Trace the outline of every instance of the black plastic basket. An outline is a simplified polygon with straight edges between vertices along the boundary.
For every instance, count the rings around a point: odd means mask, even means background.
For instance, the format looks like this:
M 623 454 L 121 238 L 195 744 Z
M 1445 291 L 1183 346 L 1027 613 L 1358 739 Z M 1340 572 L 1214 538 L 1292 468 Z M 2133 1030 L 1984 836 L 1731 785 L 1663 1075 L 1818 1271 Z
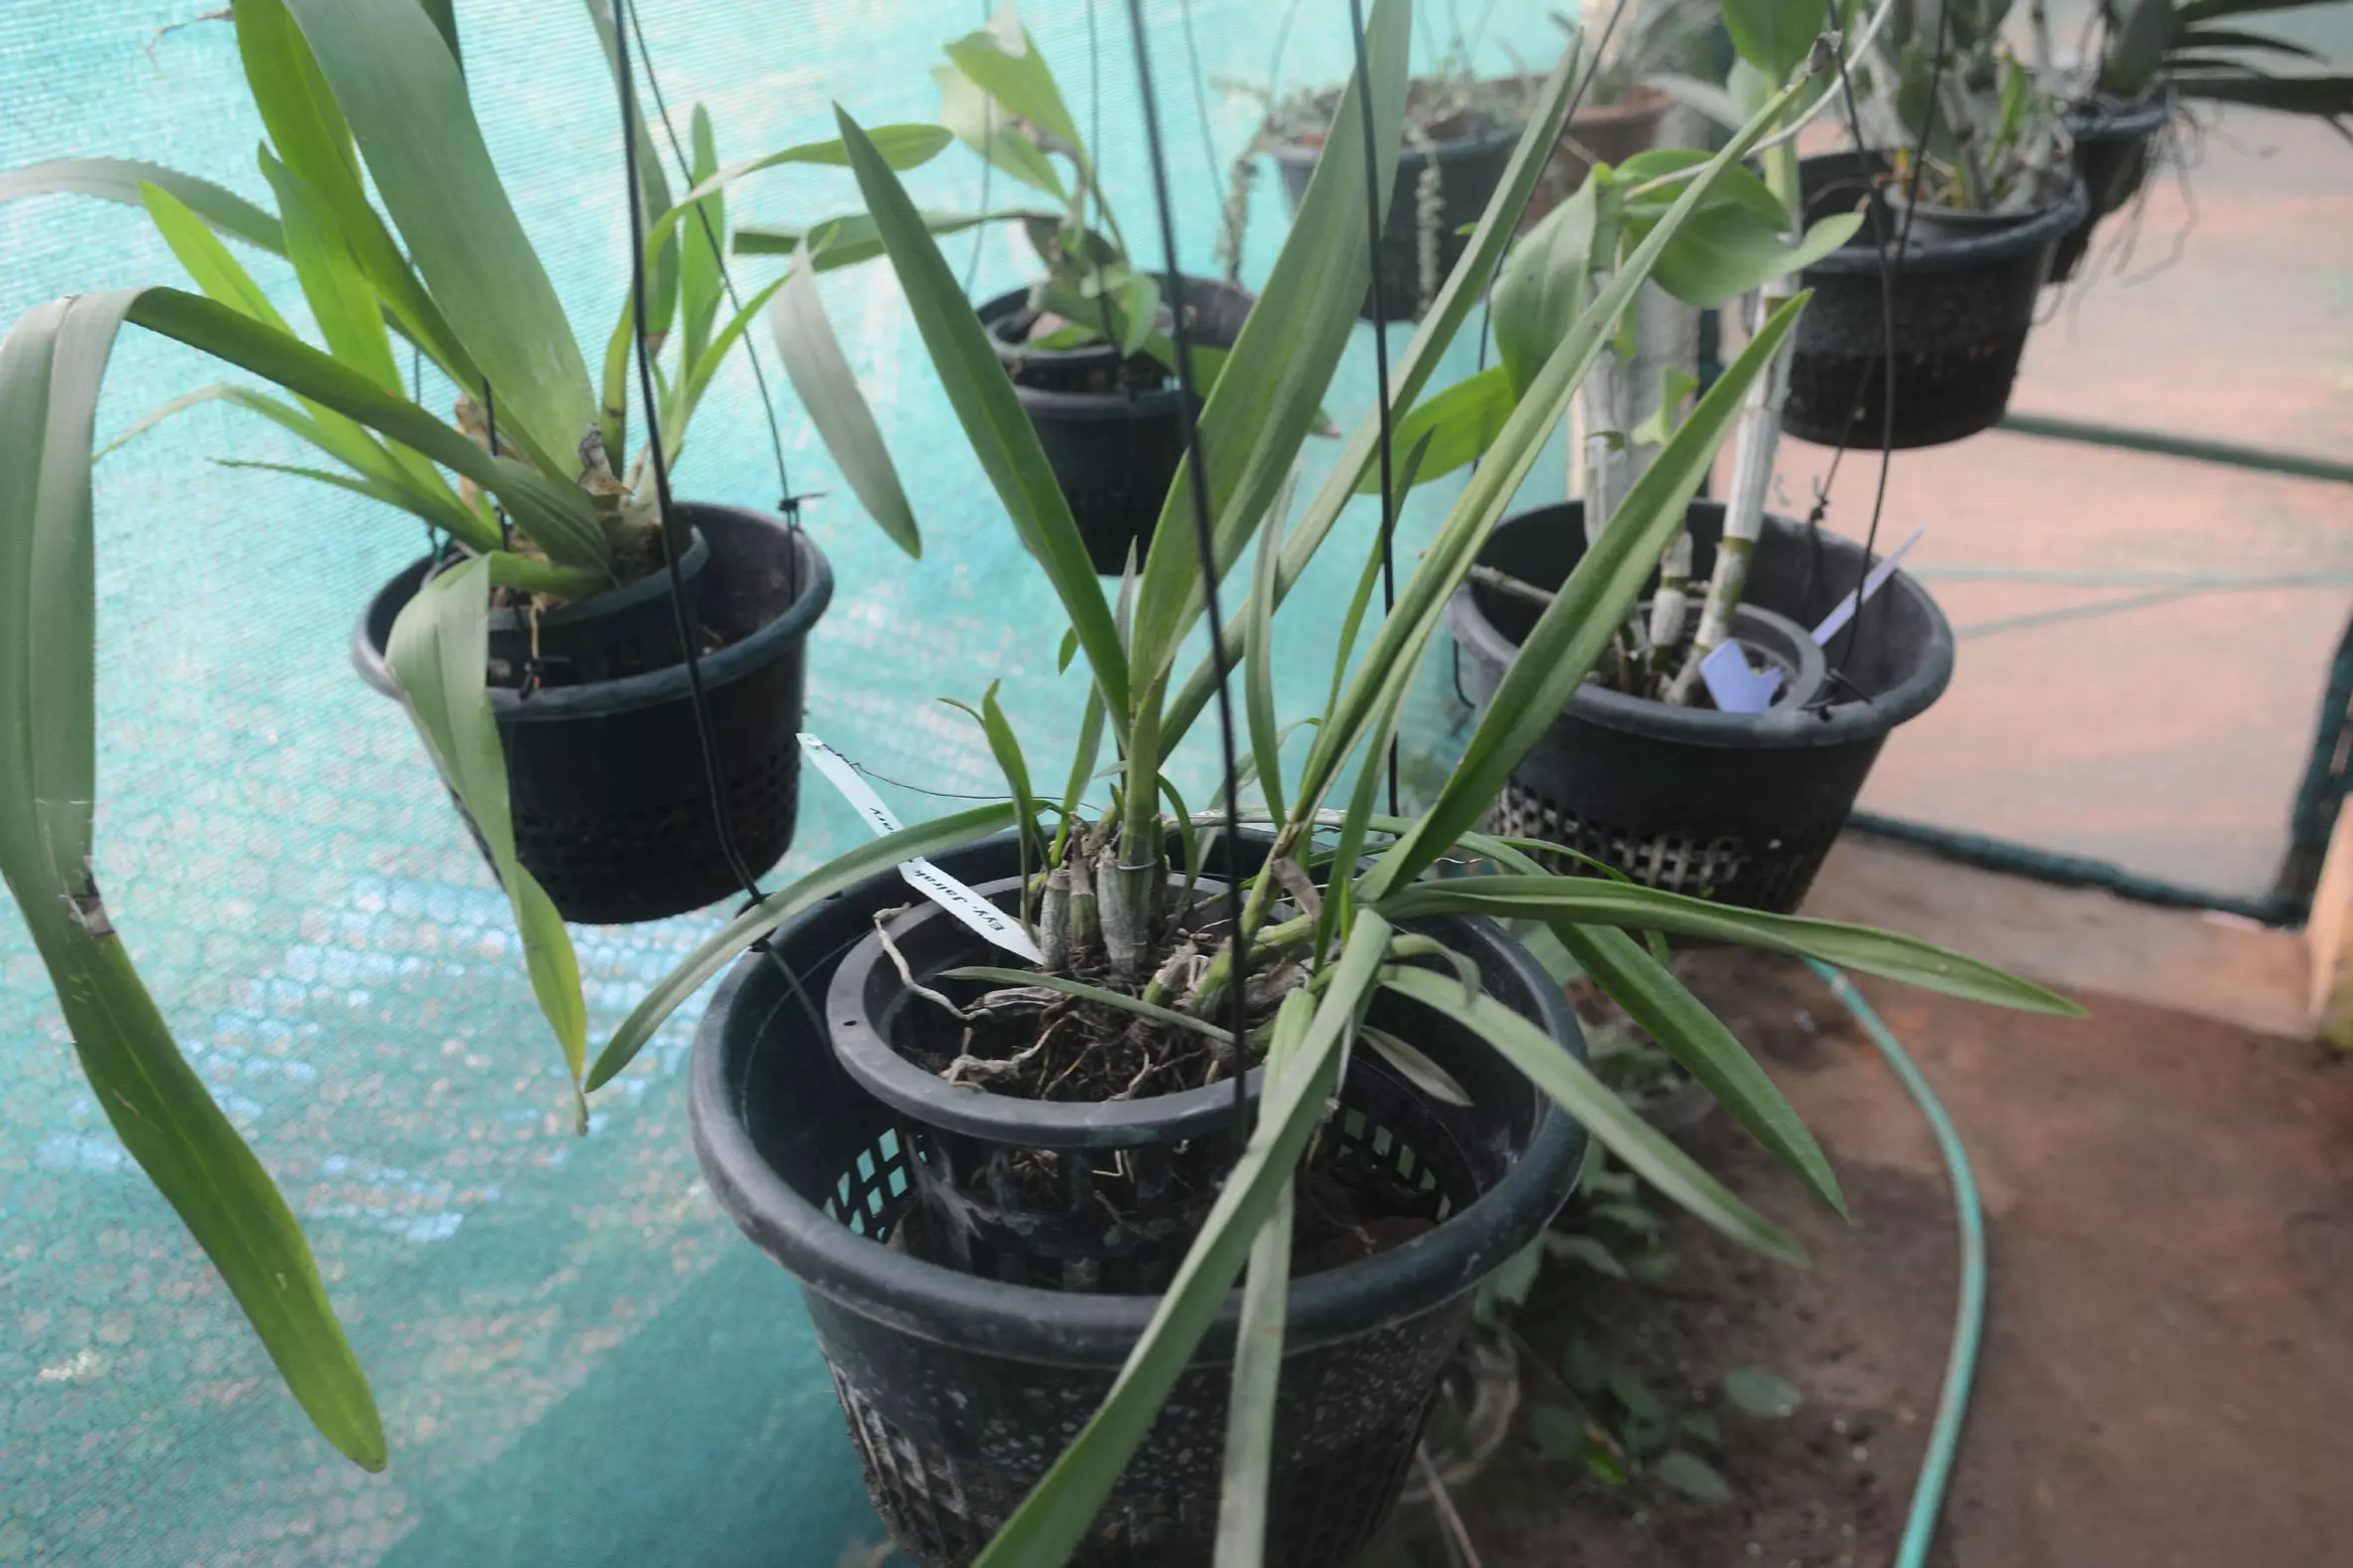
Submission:
M 2084 189 L 2076 183 L 2065 198 L 2031 216 L 1972 238 L 1930 240 L 1925 230 L 1914 232 L 1902 253 L 1893 251 L 1902 225 L 1884 200 L 1879 213 L 1889 239 L 1896 351 L 1893 434 L 1887 437 L 1887 341 L 1881 255 L 1869 220 L 1849 243 L 1805 269 L 1802 281 L 1815 295 L 1794 329 L 1783 432 L 1810 442 L 1867 450 L 1919 448 L 1962 439 L 1997 424 L 2005 408 L 2055 245 L 2086 216 Z M 1875 177 L 1888 167 L 1884 155 L 1841 152 L 1806 158 L 1800 166 L 1809 222 L 1877 199 Z
M 1178 389 L 1159 363 L 1142 355 L 1126 361 L 1108 344 L 1064 350 L 1035 350 L 1005 342 L 994 329 L 1026 308 L 1030 292 L 1025 287 L 987 301 L 977 311 L 1001 362 L 1006 365 L 1098 573 L 1117 576 L 1124 570 L 1132 545 L 1140 567 L 1184 450 Z M 1255 296 L 1220 281 L 1187 277 L 1184 286 L 1192 342 L 1196 347 L 1226 349 L 1237 339 Z
M 1454 268 L 1468 244 L 1468 229 L 1479 221 L 1503 176 L 1522 132 L 1515 127 L 1481 137 L 1437 141 L 1429 150 L 1408 144 L 1399 153 L 1394 191 L 1380 244 L 1379 265 L 1385 313 L 1392 322 L 1417 319 L 1422 298 L 1435 294 Z M 1420 260 L 1418 184 L 1423 173 L 1434 157 L 1440 172 L 1437 275 L 1425 278 Z M 1296 213 L 1321 154 L 1321 144 L 1292 143 L 1273 149 L 1291 209 Z M 1375 319 L 1370 289 L 1360 314 L 1365 321 Z
M 2134 103 L 2121 105 L 2098 101 L 2072 108 L 2066 116 L 2074 165 L 2085 190 L 2088 206 L 2082 220 L 2061 238 L 2053 259 L 2052 281 L 2066 281 L 2075 276 L 2101 220 L 2118 210 L 2142 185 L 2147 174 L 2149 141 L 2171 120 L 2175 105 L 2170 87 L 2161 85 Z
M 1488 816 L 1493 831 L 1554 842 L 1605 862 L 1646 885 L 1780 914 L 1797 908 L 1850 812 L 1888 733 L 1930 707 L 1951 679 L 1955 653 L 1952 632 L 1937 605 L 1916 581 L 1900 571 L 1864 607 L 1852 638 L 1833 639 L 1834 668 L 1827 703 L 1748 714 L 1670 705 L 1585 684 L 1515 771 Z M 1867 570 L 1860 545 L 1770 516 L 1752 559 L 1745 600 L 1810 629 Z M 1477 703 L 1489 699 L 1539 613 L 1534 605 L 1471 583 L 1448 604 L 1447 622 Z M 1585 550 L 1581 503 L 1571 502 L 1518 514 L 1499 525 L 1481 552 L 1480 561 L 1539 588 L 1558 588 Z M 1689 513 L 1698 581 L 1710 573 L 1724 510 L 1717 502 L 1696 502 Z M 1573 874 L 1580 866 L 1562 857 L 1554 869 Z
M 846 954 L 873 936 L 873 915 L 915 897 L 889 873 L 813 909 L 732 970 L 696 1036 L 688 1103 L 698 1156 L 713 1192 L 748 1235 L 799 1279 L 875 1501 L 902 1550 L 924 1568 L 968 1564 L 1098 1407 L 1156 1306 L 1152 1296 L 1055 1290 L 968 1274 L 914 1256 L 890 1243 L 923 1179 L 899 1114 L 842 1070 L 819 1012 Z M 1396 1502 L 1436 1387 L 1468 1315 L 1470 1290 L 1538 1232 L 1573 1187 L 1585 1138 L 1484 1045 L 1417 1026 L 1402 1010 L 1395 1016 L 1471 1095 L 1476 1111 L 1435 1107 L 1465 1156 L 1460 1171 L 1440 1162 L 1435 1183 L 1446 1206 L 1439 1224 L 1394 1249 L 1293 1281 L 1276 1427 L 1267 1561 L 1291 1568 L 1341 1568 L 1362 1549 Z M 1211 1560 L 1237 1295 L 1229 1299 L 1073 1562 L 1122 1568 L 1197 1568 Z M 1540 968 L 1488 921 L 1445 920 L 1429 929 L 1477 957 L 1493 991 L 1581 1053 L 1572 1015 Z M 1369 1112 L 1397 1083 L 1360 1049 L 1324 1136 L 1414 1181 L 1426 1167 L 1392 1125 Z M 936 857 L 943 870 L 976 884 L 1015 869 L 1009 839 Z
M 514 685 L 493 685 L 490 696 L 506 757 L 517 854 L 567 920 L 608 923 L 656 919 L 698 909 L 738 891 L 713 821 L 684 666 L 668 624 L 666 577 L 657 574 L 609 597 L 632 596 L 651 632 L 634 644 L 661 648 L 667 662 L 615 678 L 564 683 L 570 663 L 548 665 L 552 683 L 527 695 Z M 724 642 L 700 660 L 734 837 L 749 867 L 762 873 L 785 856 L 795 826 L 807 636 L 831 599 L 831 568 L 812 542 L 778 516 L 743 509 L 681 502 L 677 509 L 708 544 L 709 562 L 694 582 L 698 620 Z M 355 629 L 351 653 L 360 674 L 375 690 L 398 697 L 384 653 L 393 622 L 433 565 L 429 556 L 409 565 L 375 597 Z M 593 624 L 562 629 L 574 646 L 599 634 Z M 587 611 L 607 595 L 572 608 Z

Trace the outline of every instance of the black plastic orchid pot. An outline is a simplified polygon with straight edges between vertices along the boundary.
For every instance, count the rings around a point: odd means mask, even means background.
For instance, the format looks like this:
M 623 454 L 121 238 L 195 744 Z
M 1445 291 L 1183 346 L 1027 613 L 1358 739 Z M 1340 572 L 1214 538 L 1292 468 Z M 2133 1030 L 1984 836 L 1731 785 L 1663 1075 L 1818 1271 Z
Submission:
M 2089 208 L 2081 221 L 2061 238 L 2053 260 L 2052 281 L 2065 281 L 2074 277 L 2102 220 L 2124 206 L 2146 181 L 2150 142 L 2172 118 L 2175 106 L 2170 85 L 2162 83 L 2131 103 L 2120 103 L 2101 96 L 2070 108 L 2065 115 L 2075 169 L 2085 188 Z
M 1803 282 L 1815 295 L 1794 329 L 1783 432 L 1810 442 L 1867 450 L 1916 448 L 1954 442 L 1993 426 L 2003 414 L 2058 241 L 2085 218 L 2088 207 L 2081 183 L 2039 211 L 2017 215 L 1949 214 L 1922 204 L 1907 215 L 1880 192 L 1889 166 L 1884 154 L 1843 152 L 1806 158 L 1800 166 L 1808 222 L 1873 204 L 1878 210 L 1849 243 L 1804 269 Z M 1894 354 L 1892 424 L 1889 418 L 1888 298 L 1892 288 Z M 1876 234 L 1888 237 L 1884 259 Z
M 1069 348 L 1039 347 L 1029 340 L 1040 319 L 1024 287 L 981 304 L 977 314 L 1030 418 L 1097 571 L 1115 577 L 1124 570 L 1132 548 L 1139 566 L 1148 553 L 1160 514 L 1184 452 L 1179 386 L 1168 367 L 1148 353 L 1123 356 L 1116 345 L 1100 341 Z M 1187 276 L 1184 286 L 1190 339 L 1195 348 L 1230 349 L 1254 303 L 1254 295 L 1226 283 Z
M 657 919 L 699 909 L 740 890 L 714 820 L 666 570 L 535 618 L 513 609 L 492 611 L 489 672 L 491 705 L 505 750 L 517 855 L 568 921 L 611 923 Z M 690 621 L 702 639 L 699 663 L 732 833 L 747 866 L 762 873 L 784 858 L 796 821 L 807 639 L 833 594 L 830 565 L 806 535 L 782 517 L 738 508 L 681 502 L 676 507 L 696 541 L 680 564 Z M 429 555 L 401 570 L 372 601 L 353 632 L 352 656 L 363 680 L 387 696 L 400 695 L 385 654 L 393 623 L 437 563 Z
M 697 1033 L 688 1102 L 696 1149 L 711 1188 L 742 1229 L 799 1281 L 874 1500 L 901 1550 L 923 1568 L 969 1564 L 1105 1398 L 1232 1155 L 1233 1082 L 1090 1103 L 1023 1098 L 945 1081 L 936 1071 L 938 1005 L 912 987 L 969 994 L 941 971 L 992 957 L 993 949 L 888 873 L 827 901 L 786 925 L 728 975 Z M 1305 1213 L 1320 1174 L 1382 1183 L 1399 1198 L 1386 1235 L 1321 1256 L 1295 1251 L 1275 1437 L 1267 1562 L 1294 1568 L 1341 1568 L 1365 1546 L 1395 1503 L 1477 1284 L 1538 1232 L 1573 1187 L 1586 1136 L 1479 1040 L 1431 1010 L 1385 995 L 1371 1020 L 1419 1046 L 1465 1093 L 1468 1105 L 1436 1099 L 1365 1048 L 1354 1051 L 1300 1185 Z M 1073 1562 L 1198 1568 L 1212 1559 L 1237 1290 L 1185 1370 Z M 1484 986 L 1581 1056 L 1582 1044 L 1562 996 L 1529 954 L 1488 920 L 1446 917 L 1426 928 L 1476 961 Z M 936 864 L 1011 910 L 1019 860 L 1009 838 L 934 857 Z
M 1383 308 L 1389 321 L 1417 320 L 1421 302 L 1432 297 L 1452 272 L 1468 243 L 1468 229 L 1479 221 L 1502 179 L 1521 134 L 1520 127 L 1479 124 L 1465 124 L 1456 134 L 1434 134 L 1426 145 L 1410 141 L 1400 150 L 1395 188 L 1377 255 Z M 1321 154 L 1321 141 L 1300 140 L 1276 146 L 1273 152 L 1291 208 L 1297 210 Z M 1364 320 L 1374 320 L 1374 302 L 1370 290 L 1361 312 Z M 1434 231 L 1435 257 L 1426 256 L 1425 226 Z M 1434 186 L 1434 199 L 1426 203 L 1422 192 Z
M 1736 636 L 1789 674 L 1775 705 L 1755 714 L 1677 705 L 1617 692 L 1589 679 L 1514 772 L 1488 815 L 1491 832 L 1553 843 L 1603 862 L 1648 886 L 1779 914 L 1796 910 L 1846 820 L 1890 732 L 1932 706 L 1951 680 L 1956 650 L 1949 624 L 1919 582 L 1897 571 L 1826 652 L 1809 635 L 1868 570 L 1861 545 L 1769 515 L 1752 559 Z M 1446 613 L 1472 701 L 1486 704 L 1541 611 L 1531 603 L 1475 581 L 1458 590 Z M 1581 504 L 1573 502 L 1522 512 L 1500 523 L 1480 553 L 1482 563 L 1538 589 L 1557 590 L 1585 552 Z M 1724 511 L 1718 502 L 1695 502 L 1689 513 L 1697 583 L 1711 571 Z M 1588 870 L 1571 856 L 1540 856 L 1563 875 Z

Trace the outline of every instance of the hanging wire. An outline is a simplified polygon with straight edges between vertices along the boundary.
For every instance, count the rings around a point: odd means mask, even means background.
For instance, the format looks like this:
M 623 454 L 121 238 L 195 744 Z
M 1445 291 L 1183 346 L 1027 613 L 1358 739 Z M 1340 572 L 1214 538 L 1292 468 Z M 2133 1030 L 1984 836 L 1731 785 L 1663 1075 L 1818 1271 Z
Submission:
M 1233 1132 L 1237 1159 L 1248 1134 L 1249 1119 L 1242 1048 L 1248 1037 L 1247 994 L 1248 963 L 1247 934 L 1242 918 L 1242 861 L 1238 755 L 1219 604 L 1216 560 L 1208 491 L 1209 472 L 1197 419 L 1185 283 L 1179 268 L 1173 208 L 1142 0 L 1127 0 L 1172 307 L 1172 333 L 1180 392 L 1177 403 L 1184 445 L 1210 654 L 1213 663 L 1224 776 L 1226 899 L 1233 953 L 1230 1026 L 1234 1044 Z
M 1386 331 L 1388 317 L 1383 275 L 1381 196 L 1367 44 L 1361 0 L 1349 0 L 1363 145 L 1366 221 L 1370 244 L 1371 282 L 1378 403 L 1380 495 L 1381 507 L 1379 540 L 1385 618 L 1395 609 L 1393 542 L 1396 507 L 1393 474 L 1391 386 Z M 1399 816 L 1399 741 L 1393 731 L 1388 748 L 1387 802 L 1391 816 Z
M 686 610 L 681 562 L 690 543 L 691 528 L 673 510 L 659 424 L 649 330 L 648 290 L 644 257 L 646 217 L 638 161 L 638 142 L 630 50 L 625 46 L 616 49 L 616 73 L 622 123 L 629 207 L 633 336 L 649 456 L 654 482 L 657 524 L 663 539 L 673 624 L 682 652 L 706 790 L 721 853 L 750 900 L 764 898 L 755 873 L 747 866 L 733 833 L 693 626 Z M 628 0 L 612 0 L 617 41 L 623 39 Z
M 494 461 L 498 454 L 498 440 L 494 397 L 490 382 L 485 378 L 481 385 L 487 452 Z M 499 526 L 503 550 L 513 551 L 512 521 L 504 507 L 493 494 L 491 501 L 493 512 Z
M 744 334 L 742 346 L 751 366 L 771 445 L 779 494 L 779 508 L 792 532 L 799 533 L 802 496 L 791 487 L 780 427 L 762 361 L 749 333 Z M 689 191 L 694 187 L 693 164 L 675 130 L 654 70 L 651 54 L 635 4 L 626 4 L 630 29 L 663 132 Z M 740 316 L 743 306 L 726 263 L 725 252 L 705 210 L 698 201 L 693 211 L 712 256 L 731 310 Z M 633 204 L 641 198 L 636 185 L 636 134 L 634 95 L 624 93 L 625 136 L 628 140 Z M 795 600 L 799 594 L 799 549 L 789 552 L 787 592 Z M 626 0 L 615 0 L 617 56 L 627 57 L 628 48 L 619 31 Z M 633 243 L 643 250 L 642 228 L 633 227 Z M 652 430 L 655 416 L 649 392 L 648 425 Z M 643 267 L 642 255 L 633 255 L 633 277 Z M 616 466 L 623 461 L 623 453 L 608 454 Z
M 1884 208 L 1876 196 L 1866 202 L 1867 220 L 1872 226 L 1881 286 L 1882 362 L 1863 371 L 1848 404 L 1840 436 L 1807 522 L 1809 537 L 1818 544 L 1818 530 L 1864 394 L 1875 375 L 1883 377 L 1880 462 L 1861 570 L 1868 574 L 1883 516 L 1892 462 L 1896 408 L 1897 344 L 1895 327 L 1898 260 L 1907 257 L 1928 139 L 1934 131 L 1941 88 L 1950 53 L 1950 8 L 1939 7 L 1939 38 L 1921 127 L 1913 141 L 1919 152 L 1912 161 L 1905 207 L 1891 260 Z M 1825 0 L 1831 36 L 1838 39 L 1835 56 L 1844 109 L 1859 164 L 1867 155 L 1836 0 Z M 1862 603 L 1838 639 L 1838 650 L 1829 660 L 1833 681 L 1851 691 L 1861 692 L 1847 674 L 1870 604 Z

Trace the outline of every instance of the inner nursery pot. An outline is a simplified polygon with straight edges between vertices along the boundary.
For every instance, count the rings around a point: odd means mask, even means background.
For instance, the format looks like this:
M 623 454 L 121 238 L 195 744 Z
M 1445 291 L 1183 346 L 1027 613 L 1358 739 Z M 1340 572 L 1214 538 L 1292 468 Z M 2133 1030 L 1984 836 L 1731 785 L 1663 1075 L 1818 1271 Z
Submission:
M 1429 128 L 1427 146 L 1409 139 L 1400 151 L 1395 185 L 1377 259 L 1385 312 L 1389 321 L 1415 320 L 1451 272 L 1468 244 L 1470 227 L 1476 224 L 1502 179 L 1521 132 L 1518 125 L 1499 125 L 1490 117 L 1473 111 Z M 1286 142 L 1272 149 L 1290 205 L 1295 214 L 1322 153 L 1321 137 Z M 1422 240 L 1425 204 L 1435 204 L 1435 266 L 1425 266 Z M 1368 321 L 1376 318 L 1370 289 L 1360 315 Z
M 712 819 L 689 691 L 662 572 L 539 617 L 539 680 L 526 692 L 529 619 L 513 610 L 492 613 L 490 698 L 504 748 L 518 857 L 568 920 L 603 924 L 654 919 L 693 911 L 738 891 Z M 748 865 L 763 872 L 784 857 L 795 828 L 807 635 L 831 600 L 831 568 L 812 542 L 780 517 L 740 508 L 678 502 L 697 539 L 684 561 L 692 616 L 704 635 L 700 665 L 734 837 Z M 402 570 L 373 599 L 352 635 L 353 661 L 368 684 L 391 697 L 400 693 L 384 654 L 394 620 L 435 564 L 428 555 Z
M 908 1235 L 940 1128 L 881 1098 L 843 1067 L 842 1031 L 887 984 L 875 981 L 877 912 L 917 907 L 892 924 L 915 971 L 991 957 L 942 915 L 928 932 L 918 898 L 891 872 L 809 910 L 735 967 L 716 994 L 695 1041 L 689 1115 L 705 1179 L 744 1231 L 798 1279 L 875 1502 L 902 1551 L 923 1568 L 967 1565 L 1097 1409 L 1157 1305 L 1154 1296 L 961 1271 Z M 1573 1187 L 1586 1137 L 1487 1047 L 1424 1009 L 1385 996 L 1373 1020 L 1422 1046 L 1470 1096 L 1469 1108 L 1430 1101 L 1360 1046 L 1323 1132 L 1322 1170 L 1355 1165 L 1425 1198 L 1429 1219 L 1399 1244 L 1323 1268 L 1296 1261 L 1277 1409 L 1267 1561 L 1291 1568 L 1342 1568 L 1364 1547 L 1398 1498 L 1438 1380 L 1468 1318 L 1471 1290 L 1539 1231 Z M 1202 1568 L 1212 1555 L 1238 1290 L 1232 1293 L 1072 1562 L 1126 1568 Z M 1232 1086 L 1104 1106 L 1016 1099 L 934 1081 L 977 1134 L 1075 1153 L 1091 1172 L 1106 1172 L 1149 1137 L 1221 1138 Z M 1477 960 L 1485 987 L 1583 1055 L 1572 1013 L 1536 962 L 1489 921 L 1449 918 L 1414 923 Z M 935 858 L 949 874 L 982 886 L 1017 873 L 1014 845 L 1003 837 Z M 920 998 L 884 1006 L 882 1049 L 897 1014 Z
M 1098 573 L 1115 577 L 1123 572 L 1132 545 L 1140 566 L 1184 450 L 1178 387 L 1167 368 L 1147 353 L 1123 358 L 1114 345 L 1100 343 L 1066 350 L 1032 349 L 1021 340 L 1035 319 L 1026 286 L 988 301 L 976 311 L 1045 451 Z M 1226 350 L 1236 341 L 1255 296 L 1229 283 L 1187 276 L 1183 284 L 1193 345 Z
M 1894 249 L 1903 230 L 1900 212 L 1877 193 L 1877 179 L 1889 166 L 1883 154 L 1846 151 L 1809 157 L 1800 166 L 1809 222 L 1874 201 L 1889 241 L 1887 264 L 1894 293 L 1895 379 L 1893 435 L 1884 424 L 1887 400 L 1882 259 L 1870 220 L 1848 244 L 1805 269 L 1802 281 L 1815 295 L 1795 327 L 1783 430 L 1803 440 L 1864 450 L 1917 448 L 1960 440 L 1994 425 L 2002 416 L 2056 243 L 2087 213 L 2080 182 L 2059 201 L 2023 218 L 1991 220 L 1987 231 L 1962 237 L 1921 208 L 1901 254 Z
M 2088 209 L 2081 221 L 2061 238 L 2053 259 L 2053 281 L 2071 280 L 2085 257 L 2099 222 L 2122 207 L 2142 185 L 2147 173 L 2149 141 L 2170 121 L 2174 107 L 2170 88 L 2162 84 L 2129 105 L 2099 97 L 2068 109 L 2065 119 L 2072 145 L 2074 166 L 2087 194 Z
M 1900 570 L 1863 608 L 1851 641 L 1842 633 L 1830 647 L 1844 661 L 1814 701 L 1748 714 L 1673 705 L 1612 691 L 1588 680 L 1515 771 L 1488 816 L 1493 832 L 1553 842 L 1603 861 L 1645 885 L 1777 914 L 1796 910 L 1843 825 L 1889 732 L 1927 709 L 1949 684 L 1956 654 L 1950 626 L 1924 588 Z M 1860 545 L 1770 516 L 1753 555 L 1743 607 L 1768 611 L 1801 628 L 1815 627 L 1868 570 Z M 1468 582 L 1448 605 L 1447 622 L 1479 705 L 1488 701 L 1540 613 L 1535 604 Z M 1558 589 L 1585 551 L 1581 502 L 1523 511 L 1499 524 L 1480 553 L 1481 562 L 1535 587 Z M 1689 509 L 1697 583 L 1706 581 L 1722 526 L 1722 504 L 1700 501 Z M 1563 857 L 1553 868 L 1571 874 L 1580 868 Z

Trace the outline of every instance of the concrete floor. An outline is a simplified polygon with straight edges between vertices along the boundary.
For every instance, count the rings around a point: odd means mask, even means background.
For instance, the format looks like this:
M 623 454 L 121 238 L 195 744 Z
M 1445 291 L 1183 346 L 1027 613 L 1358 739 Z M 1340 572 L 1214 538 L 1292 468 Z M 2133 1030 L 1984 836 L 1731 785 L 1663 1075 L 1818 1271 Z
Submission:
M 1938 707 L 1893 739 L 1864 797 L 1864 808 L 2119 862 L 2138 872 L 2246 896 L 2265 890 L 2285 849 L 2287 808 L 2304 767 L 2325 672 L 2353 606 L 2353 489 L 1996 432 L 1944 448 L 1896 454 L 1881 539 L 1890 546 L 1924 523 L 1930 531 L 1912 557 L 1963 639 L 1956 684 Z M 2197 166 L 2156 181 L 2136 222 L 2112 219 L 2078 281 L 2049 293 L 2012 399 L 2013 409 L 2148 427 L 2341 458 L 2353 453 L 2353 150 L 2322 126 L 2235 112 L 2183 151 Z M 2005 619 L 2128 596 L 2146 589 L 1963 580 L 1970 568 L 2092 574 L 2315 575 L 2329 586 L 2216 594 L 2116 615 L 1997 630 Z M 1827 523 L 1857 537 L 1868 527 L 1877 456 L 1848 454 Z M 1802 516 L 1829 453 L 1788 441 L 1780 465 L 1781 505 Z

